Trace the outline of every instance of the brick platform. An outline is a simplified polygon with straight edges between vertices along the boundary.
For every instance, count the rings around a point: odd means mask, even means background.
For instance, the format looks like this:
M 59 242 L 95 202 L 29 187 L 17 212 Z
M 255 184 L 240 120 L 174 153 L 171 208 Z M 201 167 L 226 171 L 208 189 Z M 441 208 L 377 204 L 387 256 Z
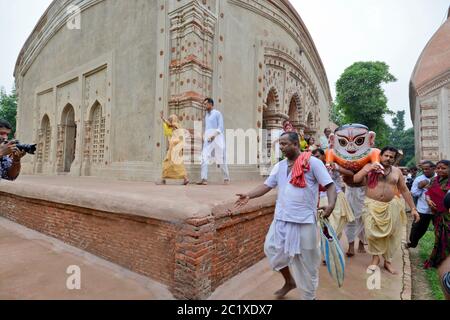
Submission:
M 8 219 L 79 248 L 167 285 L 177 299 L 206 299 L 220 285 L 264 258 L 263 247 L 264 238 L 273 217 L 275 193 L 254 201 L 243 211 L 231 214 L 226 213 L 234 199 L 234 194 L 251 189 L 257 183 L 241 184 L 237 186 L 214 186 L 202 187 L 156 186 L 151 183 L 110 181 L 64 177 L 22 177 L 12 183 L 2 181 L 0 187 L 0 215 Z

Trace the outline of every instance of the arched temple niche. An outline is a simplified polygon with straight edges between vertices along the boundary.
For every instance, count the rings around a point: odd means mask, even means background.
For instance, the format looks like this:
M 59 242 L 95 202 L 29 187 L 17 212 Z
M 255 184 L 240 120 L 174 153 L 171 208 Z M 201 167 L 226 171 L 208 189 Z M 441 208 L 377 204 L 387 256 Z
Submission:
M 276 108 L 272 108 L 273 112 L 280 112 L 284 107 L 284 98 L 285 86 L 286 70 L 281 66 L 279 61 L 274 57 L 266 56 L 265 59 L 265 70 L 263 80 L 264 78 L 263 92 L 267 93 L 266 102 L 270 99 L 272 94 L 276 94 Z
M 263 148 L 266 148 L 266 152 L 264 152 L 262 161 L 263 165 L 269 164 L 271 159 L 271 152 L 273 139 L 272 134 L 272 130 L 281 130 L 283 121 L 289 118 L 288 116 L 280 112 L 280 103 L 277 90 L 272 87 L 269 91 L 266 100 L 263 111 L 263 123 L 262 127 L 263 131 L 263 142 L 265 141 Z
M 280 108 L 280 103 L 277 90 L 275 88 L 271 88 L 268 93 L 263 110 L 263 129 L 269 130 L 276 129 L 282 129 L 282 123 L 283 119 L 281 113 L 277 112 Z
M 39 131 L 39 137 L 37 153 L 37 162 L 36 173 L 43 173 L 43 165 L 44 163 L 48 164 L 50 159 L 51 145 L 51 131 L 50 120 L 47 114 L 45 114 L 42 119 Z
M 304 131 L 305 133 L 305 135 L 314 136 L 317 134 L 317 129 L 315 116 L 313 111 L 310 111 L 306 119 L 306 127 Z
M 277 91 L 275 88 L 271 88 L 269 91 L 269 92 L 266 99 L 266 107 L 267 107 L 265 111 L 269 111 L 275 113 L 280 107 L 280 103 Z
M 297 131 L 304 130 L 305 126 L 303 121 L 302 120 L 303 116 L 300 96 L 296 93 L 291 97 L 289 105 L 289 109 L 288 113 L 289 119 L 293 125 L 297 130 Z
M 73 162 L 75 160 L 76 140 L 77 130 L 77 126 L 75 122 L 75 112 L 73 107 L 71 104 L 67 104 L 64 108 L 61 117 L 61 121 L 59 126 L 58 124 L 58 142 L 57 161 L 58 165 L 57 170 L 60 173 L 69 173 Z
M 89 118 L 91 126 L 88 131 L 89 131 L 89 145 L 87 146 L 89 149 L 89 160 L 92 165 L 99 165 L 103 164 L 105 156 L 105 119 L 103 106 L 96 100 L 91 109 Z
M 93 103 L 86 109 L 83 134 L 84 141 L 83 145 L 82 170 L 82 175 L 89 176 L 92 174 L 91 166 L 99 166 L 104 164 L 106 147 L 105 142 L 106 127 L 105 104 L 101 99 L 95 99 Z

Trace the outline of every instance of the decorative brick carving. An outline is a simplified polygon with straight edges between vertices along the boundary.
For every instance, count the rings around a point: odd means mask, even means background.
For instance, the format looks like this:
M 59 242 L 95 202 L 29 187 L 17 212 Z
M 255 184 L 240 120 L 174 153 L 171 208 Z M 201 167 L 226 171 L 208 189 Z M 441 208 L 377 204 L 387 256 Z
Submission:
M 64 157 L 63 159 L 64 153 L 64 144 L 65 130 L 65 126 L 58 124 L 57 129 L 57 147 L 56 154 L 57 172 L 63 172 L 64 170 Z
M 266 69 L 264 79 L 264 91 L 268 93 L 271 88 L 275 88 L 279 95 L 280 104 L 276 111 L 288 117 L 293 98 L 297 106 L 297 111 L 290 114 L 296 118 L 289 117 L 297 129 L 304 129 L 307 122 L 307 117 L 312 110 L 314 110 L 312 127 L 308 128 L 310 132 L 316 130 L 317 124 L 316 120 L 318 111 L 318 90 L 306 71 L 304 66 L 298 61 L 286 50 L 279 50 L 280 45 L 266 43 L 265 54 L 265 61 Z
M 90 148 L 92 144 L 92 122 L 90 118 L 89 120 L 85 121 L 84 126 L 84 150 L 83 154 L 84 168 L 90 161 L 90 154 L 91 156 Z
M 44 128 L 41 130 L 43 130 L 42 134 L 44 143 L 43 146 L 43 161 L 45 162 L 49 162 L 50 158 L 51 146 L 51 129 L 48 118 Z
M 170 25 L 170 40 L 171 46 L 169 74 L 169 106 L 170 112 L 179 115 L 182 120 L 183 127 L 192 131 L 194 128 L 194 121 L 204 118 L 204 111 L 202 107 L 203 98 L 212 96 L 214 46 L 215 28 L 217 20 L 212 12 L 198 1 L 190 1 L 185 5 L 169 13 Z M 191 140 L 185 142 L 190 146 L 195 158 L 199 157 L 199 149 L 194 147 L 195 141 L 193 137 Z
M 95 165 L 96 164 L 100 165 L 104 162 L 105 140 L 105 118 L 102 114 L 102 107 L 100 104 L 96 104 L 92 111 L 92 117 L 91 121 L 92 125 L 92 128 L 90 128 L 91 138 L 89 139 L 89 143 L 91 146 L 92 153 L 91 154 L 91 163 Z
M 92 166 L 101 166 L 105 165 L 105 153 L 108 146 L 106 140 L 107 129 L 106 112 L 106 104 L 108 100 L 107 95 L 108 82 L 107 77 L 108 66 L 105 65 L 92 71 L 85 76 L 85 81 L 84 96 L 83 100 L 85 111 L 84 130 L 83 134 L 84 140 L 84 145 L 82 149 L 83 156 L 82 165 L 84 175 L 91 175 Z
M 287 6 L 282 1 L 270 0 L 272 1 L 260 0 L 228 0 L 229 3 L 242 7 L 268 19 L 271 23 L 276 24 L 288 32 L 297 43 L 298 47 L 295 51 L 302 55 L 304 54 L 315 70 L 320 71 L 317 73 L 320 83 L 320 84 L 325 92 L 329 92 L 328 82 L 326 78 L 323 65 L 311 39 L 306 29 L 297 17 L 291 13 Z M 286 53 L 292 55 L 292 50 L 286 50 Z M 331 96 L 326 98 L 331 101 Z
M 49 119 L 47 115 L 45 115 L 41 122 L 41 126 L 38 132 L 38 145 L 36 159 L 37 163 L 36 164 L 36 171 L 39 173 L 43 173 L 43 163 L 47 163 L 50 161 L 51 143 L 51 130 L 50 123 Z
M 435 161 L 439 161 L 439 146 L 438 142 L 439 140 L 437 122 L 438 124 L 438 106 L 434 103 L 426 103 L 420 106 L 420 134 L 421 140 L 420 147 L 420 152 L 423 156 L 423 158 L 428 160 Z

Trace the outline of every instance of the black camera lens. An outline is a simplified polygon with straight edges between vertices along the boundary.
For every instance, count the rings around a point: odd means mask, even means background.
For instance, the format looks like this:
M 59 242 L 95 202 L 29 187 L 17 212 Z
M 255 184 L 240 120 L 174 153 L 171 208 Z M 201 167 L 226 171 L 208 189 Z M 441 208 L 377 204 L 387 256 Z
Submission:
M 20 151 L 25 152 L 29 154 L 33 154 L 34 155 L 36 151 L 36 144 L 30 145 L 32 144 L 17 144 L 16 146 Z

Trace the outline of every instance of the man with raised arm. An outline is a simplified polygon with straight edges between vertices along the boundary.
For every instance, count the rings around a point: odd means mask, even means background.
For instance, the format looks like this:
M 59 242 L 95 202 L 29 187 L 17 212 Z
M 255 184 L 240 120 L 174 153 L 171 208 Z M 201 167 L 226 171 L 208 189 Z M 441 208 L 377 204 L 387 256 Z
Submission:
M 286 159 L 276 164 L 266 182 L 249 193 L 236 195 L 239 197 L 234 208 L 239 208 L 247 204 L 249 200 L 260 197 L 278 187 L 278 198 L 276 203 L 274 219 L 267 235 L 264 248 L 272 268 L 282 273 L 286 284 L 274 294 L 278 297 L 282 297 L 296 287 L 302 288 L 304 300 L 315 300 L 319 281 L 319 270 L 321 259 L 318 232 L 317 219 L 319 192 L 319 184 L 326 187 L 328 198 L 328 206 L 320 209 L 324 210 L 324 217 L 329 217 L 334 209 L 337 197 L 336 188 L 323 162 L 312 156 L 310 152 L 301 153 L 299 147 L 299 138 L 296 132 L 285 132 L 279 140 L 280 148 Z
M 401 245 L 402 227 L 406 222 L 405 212 L 401 208 L 398 202 L 394 198 L 398 190 L 412 210 L 412 215 L 417 223 L 420 218 L 415 206 L 400 169 L 393 166 L 398 154 L 398 150 L 392 147 L 386 147 L 381 152 L 381 164 L 377 163 L 368 164 L 359 172 L 354 177 L 354 183 L 367 182 L 367 189 L 363 212 L 364 225 L 368 243 L 368 251 L 373 257 L 369 269 L 374 270 L 380 262 L 380 254 L 384 259 L 384 268 L 393 274 L 397 273 L 392 264 L 392 260 L 395 252 Z

